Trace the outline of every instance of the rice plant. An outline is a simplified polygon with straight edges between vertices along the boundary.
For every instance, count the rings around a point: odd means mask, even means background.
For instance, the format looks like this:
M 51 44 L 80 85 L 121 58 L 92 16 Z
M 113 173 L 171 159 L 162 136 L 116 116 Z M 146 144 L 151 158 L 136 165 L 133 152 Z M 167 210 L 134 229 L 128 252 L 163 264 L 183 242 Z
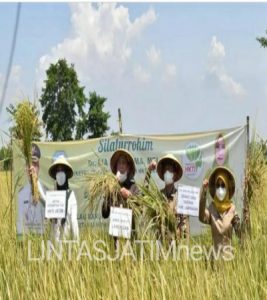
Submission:
M 90 174 L 87 175 L 85 180 L 88 182 L 89 201 L 88 205 L 89 209 L 98 211 L 102 198 L 111 199 L 112 199 L 112 203 L 114 206 L 117 202 L 120 189 L 121 189 L 117 179 L 116 178 L 113 173 L 109 172 L 102 166 L 99 172 Z
M 29 100 L 24 100 L 18 105 L 13 115 L 13 117 L 15 124 L 15 136 L 19 139 L 18 143 L 24 157 L 27 166 L 30 167 L 32 164 L 32 153 L 31 155 L 32 147 L 32 141 L 34 136 L 39 129 L 41 125 L 38 119 L 38 117 L 35 113 L 34 107 Z M 40 196 L 37 185 L 37 178 L 35 174 L 31 172 L 30 178 L 32 190 L 33 200 L 38 201 Z
M 72 260 L 68 256 L 68 243 L 64 247 L 65 251 L 60 260 L 53 251 L 52 258 L 48 258 L 48 249 L 46 245 L 46 238 L 40 237 L 26 238 L 23 244 L 16 241 L 15 221 L 11 222 L 10 213 L 14 216 L 16 212 L 14 204 L 11 211 L 7 210 L 10 204 L 10 187 L 6 183 L 11 173 L 0 172 L 0 234 L 1 238 L 0 249 L 0 299 L 64 299 L 170 299 L 174 298 L 189 299 L 267 299 L 267 223 L 266 219 L 267 209 L 267 172 L 258 165 L 261 155 L 258 150 L 249 158 L 254 161 L 249 173 L 254 179 L 250 181 L 253 192 L 250 199 L 251 231 L 251 238 L 245 240 L 243 245 L 239 245 L 236 239 L 232 240 L 235 247 L 234 258 L 230 261 L 215 261 L 213 265 L 207 258 L 193 253 L 193 246 L 201 247 L 208 250 L 211 243 L 210 231 L 200 236 L 190 236 L 190 256 L 195 255 L 195 260 L 184 255 L 173 257 L 172 253 L 163 248 L 166 260 L 162 254 L 159 259 L 150 257 L 150 251 L 155 254 L 155 247 L 153 243 L 145 248 L 143 260 L 138 253 L 138 245 L 133 246 L 133 253 L 129 252 L 117 259 L 113 259 L 115 254 L 111 251 L 113 243 L 110 239 L 106 228 L 98 227 L 81 228 L 80 245 L 71 250 Z M 164 209 L 158 204 L 152 203 L 152 199 L 161 199 L 156 197 L 159 191 L 152 188 L 146 190 L 139 187 L 144 197 L 143 203 L 152 215 L 163 216 Z M 110 259 L 95 259 L 103 254 L 94 245 L 99 240 L 103 242 L 99 247 L 110 255 Z M 256 169 L 262 175 L 261 179 L 256 178 Z M 82 241 L 86 241 L 87 247 L 82 247 Z M 29 252 L 34 259 L 29 259 Z M 42 241 L 45 245 L 43 253 Z M 133 260 L 132 254 L 138 258 Z
M 154 180 L 150 180 L 149 185 L 138 185 L 140 192 L 137 196 L 132 199 L 130 199 L 129 203 L 130 207 L 137 211 L 138 217 L 142 214 L 143 222 L 144 229 L 150 228 L 153 232 L 155 237 L 159 238 L 164 241 L 166 237 L 169 233 L 175 235 L 176 229 L 176 219 L 174 214 L 169 207 L 167 198 L 163 194 L 159 189 Z
M 168 201 L 158 188 L 155 182 L 151 179 L 149 186 L 145 185 L 138 185 L 139 191 L 138 195 L 131 196 L 127 200 L 127 206 L 132 209 L 134 217 L 142 222 L 144 231 L 148 231 L 148 228 L 152 230 L 155 236 L 164 238 L 167 232 L 175 233 L 176 226 L 175 225 L 175 217 L 168 205 Z M 116 178 L 113 174 L 102 167 L 100 172 L 93 174 L 89 174 L 86 179 L 88 182 L 90 199 L 89 208 L 99 212 L 99 206 L 101 202 L 101 199 L 111 199 L 112 203 L 112 206 L 117 206 L 121 188 Z

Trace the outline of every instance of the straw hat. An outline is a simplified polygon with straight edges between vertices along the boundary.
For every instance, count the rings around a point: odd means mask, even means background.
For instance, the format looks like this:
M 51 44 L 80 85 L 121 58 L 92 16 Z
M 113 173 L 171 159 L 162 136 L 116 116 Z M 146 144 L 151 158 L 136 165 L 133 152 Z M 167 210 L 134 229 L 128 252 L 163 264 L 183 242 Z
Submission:
M 172 154 L 167 154 L 169 155 L 164 156 L 158 161 L 157 168 L 157 172 L 160 178 L 164 181 L 164 166 L 167 162 L 171 162 L 174 166 L 175 170 L 174 177 L 174 182 L 180 180 L 183 174 L 183 170 L 181 164 L 177 158 Z
M 133 178 L 135 174 L 136 170 L 134 160 L 131 154 L 126 150 L 122 149 L 117 149 L 113 154 L 110 160 L 110 166 L 113 174 L 115 175 L 117 172 L 117 164 L 119 157 L 123 156 L 126 157 L 129 167 L 129 178 Z
M 65 158 L 64 156 L 60 156 L 53 162 L 48 171 L 49 175 L 54 179 L 56 179 L 56 174 L 57 166 L 61 165 L 62 166 L 65 168 L 66 174 L 68 179 L 72 177 L 73 175 L 73 171 L 72 167 Z
M 229 188 L 229 199 L 231 199 L 235 192 L 235 179 L 233 174 L 228 168 L 221 166 L 220 167 L 216 167 L 211 173 L 209 177 L 209 191 L 212 198 L 214 198 L 215 194 L 216 187 L 216 183 L 215 181 L 217 177 L 217 175 L 223 173 L 227 176 L 228 180 Z

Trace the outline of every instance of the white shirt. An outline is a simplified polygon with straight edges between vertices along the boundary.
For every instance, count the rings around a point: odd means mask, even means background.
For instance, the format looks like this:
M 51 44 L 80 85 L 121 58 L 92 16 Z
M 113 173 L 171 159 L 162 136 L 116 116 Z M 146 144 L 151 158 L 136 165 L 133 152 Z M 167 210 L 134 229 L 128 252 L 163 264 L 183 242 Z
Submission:
M 78 241 L 79 239 L 79 230 L 77 216 L 77 203 L 74 191 L 71 191 L 68 201 L 67 213 L 66 220 L 63 226 L 61 225 L 61 221 L 62 219 L 53 220 L 52 222 L 52 226 L 51 237 L 52 239 L 57 241 L 70 239 Z
M 38 189 L 40 194 L 41 200 L 34 204 L 32 198 L 31 186 L 29 183 L 22 188 L 18 193 L 17 218 L 17 237 L 21 237 L 25 234 L 31 234 L 29 233 L 38 234 L 43 234 L 45 230 L 45 209 L 44 205 L 45 189 L 38 180 Z

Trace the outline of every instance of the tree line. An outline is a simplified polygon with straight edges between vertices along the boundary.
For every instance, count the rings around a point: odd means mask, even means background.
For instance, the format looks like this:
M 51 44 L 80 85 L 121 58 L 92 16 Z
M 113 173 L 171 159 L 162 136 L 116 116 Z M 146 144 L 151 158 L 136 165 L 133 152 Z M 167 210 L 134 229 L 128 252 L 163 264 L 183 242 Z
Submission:
M 45 133 L 45 140 L 52 141 L 59 141 L 78 140 L 102 137 L 106 135 L 109 129 L 108 120 L 110 117 L 110 113 L 104 111 L 104 106 L 108 98 L 100 96 L 95 91 L 91 92 L 87 96 L 85 93 L 85 87 L 81 85 L 73 64 L 69 64 L 65 59 L 59 59 L 55 64 L 51 64 L 46 71 L 46 76 L 39 100 L 41 110 L 36 102 L 30 102 L 31 107 L 35 115 L 39 118 Z M 1 162 L 0 169 L 10 169 L 10 160 L 8 159 L 11 155 L 11 144 L 0 148 L 0 161 Z M 10 104 L 6 109 L 12 120 L 21 103 L 15 104 Z M 9 129 L 10 134 L 14 139 L 19 138 L 18 133 L 18 129 L 13 123 Z M 42 129 L 36 128 L 33 139 L 35 141 L 40 141 L 43 135 Z M 116 135 L 116 132 L 111 133 Z

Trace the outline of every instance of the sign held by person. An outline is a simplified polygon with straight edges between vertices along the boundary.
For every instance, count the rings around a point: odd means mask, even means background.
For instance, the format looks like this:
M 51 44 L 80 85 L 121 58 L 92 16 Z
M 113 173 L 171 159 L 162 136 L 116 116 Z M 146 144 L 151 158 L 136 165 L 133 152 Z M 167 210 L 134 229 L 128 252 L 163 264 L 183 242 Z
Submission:
M 133 210 L 124 208 L 118 207 L 111 207 L 110 215 L 109 232 L 110 236 L 121 237 L 128 239 L 131 237 L 132 219 L 132 211 Z
M 179 214 L 181 214 L 198 217 L 199 213 L 199 206 L 200 188 L 187 185 L 178 185 L 178 192 L 177 190 L 178 196 L 178 200 L 176 209 Z
M 66 191 L 47 191 L 46 196 L 45 215 L 46 218 L 51 219 L 61 219 L 66 217 Z

